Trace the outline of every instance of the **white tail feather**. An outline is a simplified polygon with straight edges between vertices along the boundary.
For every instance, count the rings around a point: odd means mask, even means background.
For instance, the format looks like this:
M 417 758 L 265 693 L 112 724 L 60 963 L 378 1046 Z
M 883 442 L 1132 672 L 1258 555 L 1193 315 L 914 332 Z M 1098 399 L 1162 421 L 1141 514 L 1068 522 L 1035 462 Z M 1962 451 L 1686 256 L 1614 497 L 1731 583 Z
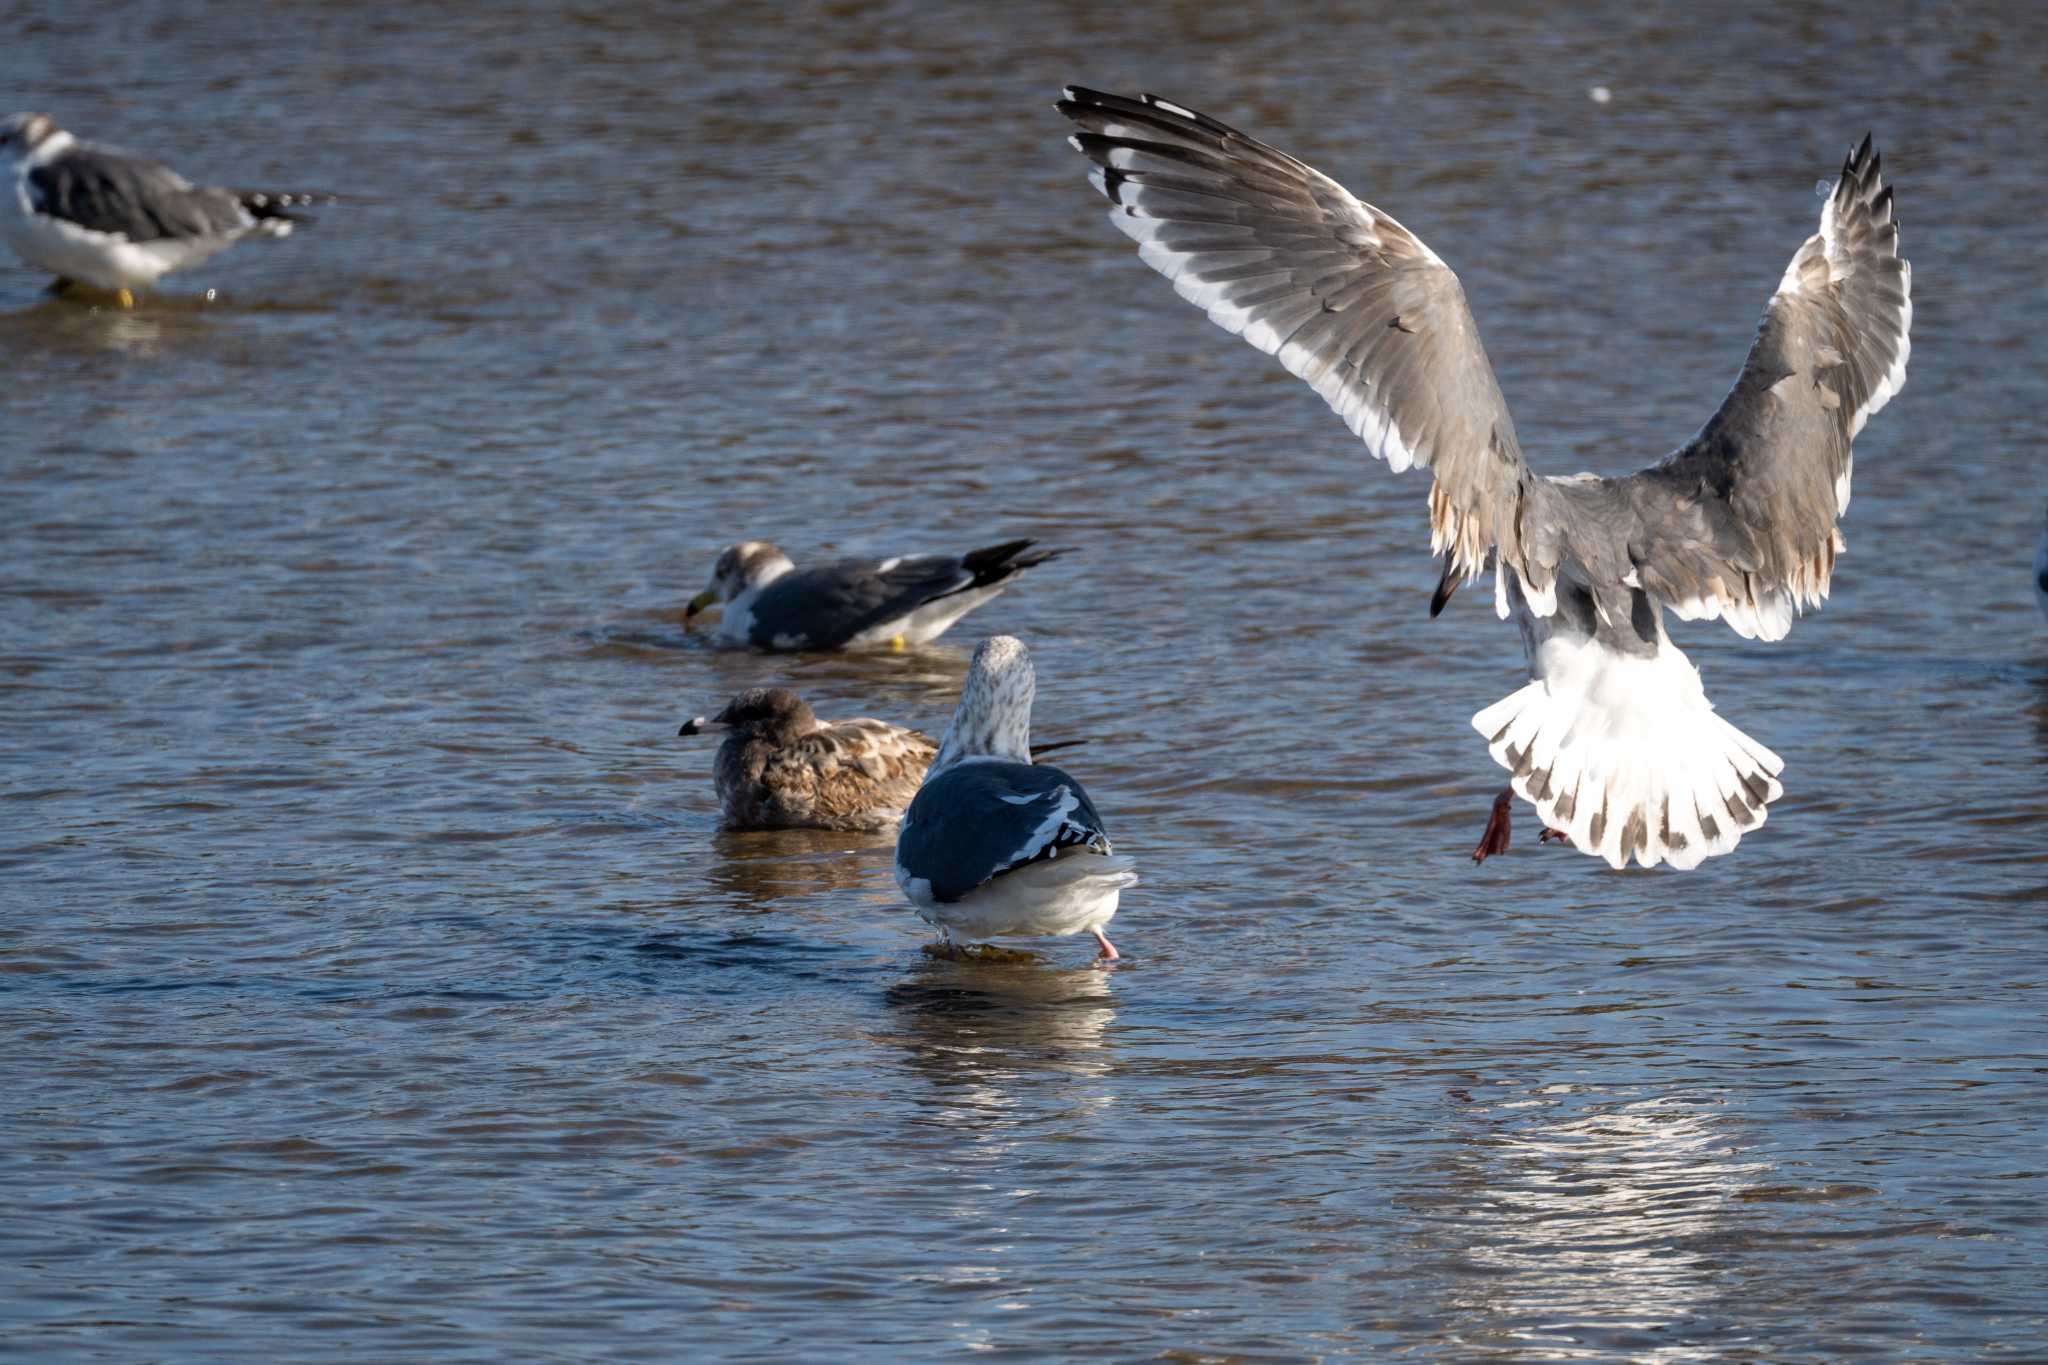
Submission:
M 1768 804 L 1782 795 L 1780 758 L 1718 716 L 1704 696 L 1696 670 L 1667 639 L 1657 655 L 1642 659 L 1612 653 L 1590 639 L 1551 637 L 1542 643 L 1538 679 L 1472 717 L 1494 758 L 1509 770 L 1515 793 L 1532 803 L 1546 824 L 1567 834 L 1574 846 L 1622 869 L 1632 856 L 1645 868 L 1665 862 L 1684 870 L 1735 848 L 1742 834 L 1763 824 Z

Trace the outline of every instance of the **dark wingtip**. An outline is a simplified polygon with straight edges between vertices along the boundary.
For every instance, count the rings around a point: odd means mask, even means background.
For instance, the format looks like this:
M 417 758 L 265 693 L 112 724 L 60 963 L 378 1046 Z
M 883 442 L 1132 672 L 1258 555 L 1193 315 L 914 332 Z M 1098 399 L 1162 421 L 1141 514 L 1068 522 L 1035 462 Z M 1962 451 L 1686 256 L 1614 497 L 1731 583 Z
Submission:
M 1454 559 L 1447 554 L 1442 576 L 1432 596 L 1429 611 L 1430 619 L 1436 619 L 1454 594 L 1462 581 L 1456 574 Z

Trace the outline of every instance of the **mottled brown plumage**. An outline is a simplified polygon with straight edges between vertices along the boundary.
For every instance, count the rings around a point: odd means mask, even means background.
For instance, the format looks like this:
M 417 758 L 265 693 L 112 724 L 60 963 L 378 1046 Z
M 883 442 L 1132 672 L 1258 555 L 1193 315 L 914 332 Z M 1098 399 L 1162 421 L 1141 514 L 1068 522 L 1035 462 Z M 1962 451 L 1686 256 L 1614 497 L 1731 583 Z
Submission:
M 893 827 L 916 794 L 936 748 L 923 734 L 867 717 L 835 723 L 821 722 L 802 699 L 786 688 L 754 688 L 736 695 L 716 717 L 684 724 L 681 734 L 719 726 L 728 732 L 715 761 L 715 779 L 724 825 L 737 830 L 804 828 L 875 832 Z

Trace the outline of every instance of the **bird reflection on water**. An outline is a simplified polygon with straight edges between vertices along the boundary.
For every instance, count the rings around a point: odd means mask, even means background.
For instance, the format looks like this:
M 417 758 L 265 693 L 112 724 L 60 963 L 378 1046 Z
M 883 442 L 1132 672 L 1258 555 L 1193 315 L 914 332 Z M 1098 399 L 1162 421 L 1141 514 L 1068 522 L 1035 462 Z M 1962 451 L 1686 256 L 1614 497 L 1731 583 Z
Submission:
M 890 872 L 893 831 L 886 834 L 795 829 L 785 830 L 717 833 L 703 853 L 705 886 L 739 906 L 765 910 L 776 902 L 823 893 L 847 893 L 858 906 L 888 906 L 892 912 L 903 909 Z
M 1109 1076 L 1115 1065 L 1105 1034 L 1115 1015 L 1112 975 L 1095 967 L 1057 968 L 1032 964 L 925 960 L 888 991 L 887 1002 L 901 1029 L 886 1039 L 903 1047 L 910 1068 L 933 1082 L 942 1091 L 936 1122 L 966 1126 L 985 1136 L 989 1120 L 1009 1115 L 1021 1100 L 1016 1091 L 1026 1079 L 1050 1073 L 1091 1079 Z M 1110 1103 L 1109 1094 L 1091 1088 L 1081 1102 L 1095 1108 Z
M 150 310 L 141 312 L 104 308 L 82 308 L 59 299 L 46 298 L 31 306 L 0 315 L 0 334 L 0 348 L 82 355 L 104 351 L 145 356 L 155 355 L 161 348 L 192 341 L 213 328 L 204 315 L 207 305 L 201 302 L 182 302 L 163 307 L 153 301 Z
M 1464 1320 L 1466 1339 L 1495 1336 L 1494 1322 L 1515 1321 L 1515 1339 L 1554 1358 L 1607 1357 L 1624 1348 L 1640 1359 L 1691 1357 L 1698 1345 L 1679 1336 L 1685 1325 L 1714 1317 L 1720 1265 L 1739 1235 L 1745 1193 L 1766 1185 L 1770 1164 L 1745 1157 L 1724 1111 L 1700 1096 L 1662 1095 L 1606 1103 L 1572 1087 L 1552 1088 L 1467 1112 L 1485 1129 L 1461 1147 L 1476 1167 L 1467 1173 L 1471 1186 L 1488 1192 L 1485 1200 L 1459 1200 L 1452 1220 L 1433 1221 L 1435 1249 L 1491 1271 L 1446 1280 L 1458 1297 L 1443 1306 L 1450 1321 Z M 1567 1337 L 1527 1327 L 1531 1319 L 1575 1324 Z

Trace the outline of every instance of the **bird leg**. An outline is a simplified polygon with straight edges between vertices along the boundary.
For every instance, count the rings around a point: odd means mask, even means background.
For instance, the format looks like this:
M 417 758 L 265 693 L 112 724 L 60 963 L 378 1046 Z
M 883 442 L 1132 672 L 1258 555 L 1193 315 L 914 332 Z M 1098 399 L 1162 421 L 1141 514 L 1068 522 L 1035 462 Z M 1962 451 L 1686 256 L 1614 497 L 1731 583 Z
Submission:
M 74 279 L 59 276 L 49 285 L 47 291 L 50 295 L 61 298 L 69 298 L 91 303 L 109 302 L 121 311 L 132 311 L 136 306 L 136 298 L 132 291 L 126 288 L 107 290 L 82 284 Z
M 1509 847 L 1510 819 L 1514 791 L 1510 785 L 1495 797 L 1487 825 L 1478 844 L 1471 855 L 1475 864 L 1483 862 L 1487 857 L 1507 851 Z M 1545 826 L 1539 837 L 1539 843 L 1572 846 L 1572 841 L 1566 832 Z
M 1118 960 L 1121 955 L 1099 927 L 1091 930 L 1100 947 L 1097 961 L 1106 962 Z
M 1511 786 L 1503 789 L 1494 800 L 1488 822 L 1480 840 L 1471 855 L 1474 864 L 1482 863 L 1487 857 L 1506 852 L 1510 843 L 1511 808 L 1514 794 Z

